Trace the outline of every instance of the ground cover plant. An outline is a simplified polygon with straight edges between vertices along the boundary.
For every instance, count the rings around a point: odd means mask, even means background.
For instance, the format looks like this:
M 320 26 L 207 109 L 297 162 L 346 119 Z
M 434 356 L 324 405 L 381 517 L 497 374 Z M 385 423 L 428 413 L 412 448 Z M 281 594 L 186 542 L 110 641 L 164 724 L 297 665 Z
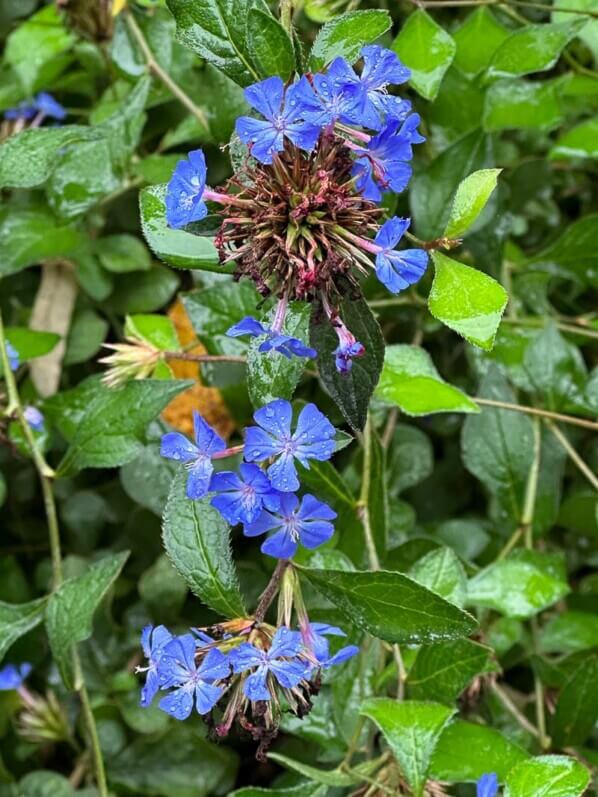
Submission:
M 593 0 L 428 0 L 393 4 L 339 0 L 112 0 L 5 1 L 0 4 L 3 49 L 0 89 L 0 710 L 0 797 L 143 796 L 156 797 L 384 797 L 574 797 L 596 794 L 598 691 L 597 465 L 596 286 L 598 270 L 598 4 Z

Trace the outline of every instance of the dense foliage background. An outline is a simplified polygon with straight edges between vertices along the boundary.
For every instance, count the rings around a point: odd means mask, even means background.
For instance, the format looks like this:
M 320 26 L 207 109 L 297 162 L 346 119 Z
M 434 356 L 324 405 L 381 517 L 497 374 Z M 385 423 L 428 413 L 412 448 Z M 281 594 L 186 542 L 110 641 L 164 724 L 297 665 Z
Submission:
M 41 91 L 51 92 L 69 112 L 66 123 L 28 130 L 4 120 L 0 148 L 0 349 L 9 340 L 22 364 L 0 384 L 0 652 L 4 664 L 32 663 L 26 695 L 0 690 L 0 796 L 103 795 L 99 748 L 111 793 L 178 797 L 278 795 L 404 794 L 473 795 L 480 775 L 495 771 L 510 797 L 593 795 L 588 772 L 597 762 L 598 605 L 596 488 L 598 383 L 591 364 L 598 336 L 595 291 L 598 272 L 598 3 L 594 0 L 396 3 L 331 0 L 282 1 L 281 19 L 294 40 L 258 0 L 173 0 L 144 2 L 1 0 L 0 110 L 11 108 Z M 394 49 L 413 72 L 405 92 L 420 114 L 427 142 L 416 150 L 411 188 L 387 209 L 413 218 L 412 231 L 422 240 L 453 238 L 454 251 L 437 250 L 422 282 L 394 298 L 372 279 L 364 285 L 366 301 L 344 307 L 351 328 L 375 350 L 348 378 L 319 365 L 262 367 L 252 347 L 223 333 L 245 315 L 255 315 L 259 299 L 251 283 L 221 275 L 212 239 L 165 227 L 163 186 L 186 151 L 203 146 L 214 186 L 229 176 L 237 145 L 229 144 L 236 116 L 247 112 L 242 89 L 258 77 L 292 72 L 295 60 L 318 69 L 339 54 L 355 62 L 362 45 L 376 41 Z M 193 521 L 176 480 L 163 533 L 177 572 L 163 551 L 161 519 L 177 466 L 159 457 L 159 438 L 168 427 L 190 433 L 192 408 L 233 441 L 250 421 L 254 406 L 293 393 L 297 401 L 313 401 L 348 435 L 350 444 L 303 476 L 307 486 L 331 504 L 338 514 L 336 537 L 322 549 L 298 556 L 310 614 L 343 625 L 362 653 L 329 675 L 309 717 L 286 719 L 266 763 L 255 763 L 255 743 L 238 732 L 216 745 L 197 715 L 183 723 L 138 705 L 139 634 L 149 622 L 177 629 L 213 624 L 229 587 L 253 608 L 275 565 L 235 529 L 231 556 L 219 530 L 199 529 L 206 544 L 198 555 Z M 170 354 L 117 390 L 101 383 L 100 348 L 127 335 Z M 422 597 L 409 601 L 410 580 L 386 582 L 379 569 L 402 572 L 448 601 L 444 625 L 421 621 Z M 25 405 L 40 407 L 45 419 L 43 431 L 32 431 L 20 413 Z M 353 570 L 366 572 L 366 597 L 352 596 Z M 249 362 L 197 363 L 200 354 L 246 357 Z M 346 573 L 335 593 L 321 570 Z M 309 311 L 297 311 L 297 329 L 306 336 Z M 388 347 L 380 380 L 383 355 L 376 318 Z M 445 637 L 456 614 L 462 632 Z

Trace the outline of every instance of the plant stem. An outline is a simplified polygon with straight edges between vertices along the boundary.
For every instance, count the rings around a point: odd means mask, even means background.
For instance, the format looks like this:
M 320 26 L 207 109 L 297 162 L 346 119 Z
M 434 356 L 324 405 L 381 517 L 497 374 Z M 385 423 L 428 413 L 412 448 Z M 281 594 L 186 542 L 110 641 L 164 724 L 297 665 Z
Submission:
M 187 109 L 199 122 L 204 127 L 206 131 L 209 131 L 209 123 L 205 114 L 161 66 L 157 61 L 131 11 L 128 9 L 125 9 L 127 24 L 133 36 L 137 42 L 141 50 L 146 62 L 149 71 L 153 73 Z
M 267 611 L 279 590 L 280 584 L 285 571 L 289 565 L 289 560 L 282 559 L 279 560 L 268 584 L 259 599 L 254 615 L 255 623 L 259 624 L 263 622 Z
M 292 35 L 293 2 L 293 0 L 280 0 L 279 6 L 280 20 L 282 26 L 291 37 Z
M 188 352 L 166 351 L 162 353 L 167 361 L 172 360 L 177 360 L 203 363 L 216 362 L 239 363 L 243 364 L 247 362 L 247 357 L 239 355 L 221 355 L 195 354 Z
M 598 339 L 598 331 L 581 325 L 558 321 L 554 321 L 554 324 L 562 331 L 594 339 Z M 503 317 L 502 323 L 518 326 L 522 326 L 543 328 L 546 324 L 545 319 L 535 318 L 523 318 Z
M 40 480 L 48 526 L 53 578 L 53 591 L 63 583 L 63 573 L 60 536 L 54 495 L 52 487 L 54 472 L 48 465 L 25 417 L 13 373 L 9 365 L 3 321 L 0 312 L 0 352 L 9 399 L 9 410 L 16 415 L 30 450 Z M 77 688 L 90 739 L 95 765 L 96 779 L 100 797 L 108 797 L 108 791 L 103 760 L 95 720 L 92 713 L 86 686 L 83 677 L 78 653 L 76 648 L 73 655 Z
M 431 8 L 453 7 L 486 6 L 490 5 L 499 6 L 503 5 L 507 6 L 511 5 L 532 8 L 545 11 L 549 13 L 554 10 L 550 5 L 529 0 L 411 0 L 411 2 L 419 7 L 433 7 Z M 559 8 L 558 11 L 561 12 L 584 15 L 594 18 L 598 18 L 598 12 L 587 9 L 567 8 Z
M 363 434 L 363 440 L 364 458 L 362 476 L 362 487 L 357 507 L 359 516 L 362 523 L 366 548 L 371 569 L 376 570 L 380 570 L 380 563 L 372 532 L 369 514 L 369 497 L 371 482 L 371 464 L 372 460 L 371 429 L 371 421 L 368 415 Z
M 509 712 L 515 718 L 522 728 L 528 732 L 536 738 L 539 738 L 539 731 L 525 716 L 518 708 L 502 688 L 498 686 L 498 684 L 491 682 L 491 688 Z
M 587 464 L 583 460 L 557 425 L 548 420 L 544 422 L 565 450 L 571 459 L 580 471 L 588 480 L 594 488 L 598 490 L 598 478 Z
M 493 407 L 520 412 L 578 426 L 589 429 L 594 431 L 598 431 L 598 422 L 537 408 L 497 400 L 478 397 L 472 399 L 479 405 Z

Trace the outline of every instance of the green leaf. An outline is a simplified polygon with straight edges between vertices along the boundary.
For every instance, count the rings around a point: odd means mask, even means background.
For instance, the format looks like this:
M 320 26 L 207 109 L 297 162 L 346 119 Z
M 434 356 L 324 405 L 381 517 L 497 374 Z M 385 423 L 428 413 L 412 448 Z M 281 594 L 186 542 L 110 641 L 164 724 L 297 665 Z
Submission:
M 40 769 L 26 775 L 19 781 L 18 792 L 19 797 L 76 797 L 76 793 L 73 789 L 68 779 L 59 773 L 48 770 Z
M 270 14 L 258 8 L 250 8 L 247 19 L 247 44 L 251 59 L 263 78 L 278 75 L 285 81 L 291 77 L 295 70 L 295 57 L 293 44 L 289 36 L 280 23 Z
M 438 780 L 456 782 L 476 782 L 484 773 L 495 772 L 502 783 L 507 774 L 513 767 L 529 758 L 528 753 L 497 730 L 487 725 L 479 725 L 456 718 L 443 732 L 432 757 L 430 776 Z
M 337 335 L 329 323 L 320 319 L 314 314 L 312 320 L 310 337 L 311 343 L 318 353 L 318 366 L 321 380 L 350 425 L 357 430 L 362 429 L 365 424 L 370 400 L 381 373 L 384 356 L 384 341 L 380 328 L 367 303 L 363 298 L 358 299 L 346 297 L 341 303 L 340 312 L 342 320 L 355 336 L 366 347 L 364 357 L 354 359 L 351 371 L 347 374 L 341 374 L 336 370 L 334 351 L 338 345 Z
M 203 739 L 193 728 L 180 724 L 168 728 L 165 733 L 137 738 L 116 756 L 112 756 L 107 760 L 109 780 L 113 789 L 118 792 L 159 797 L 166 795 L 173 797 L 207 797 L 214 794 L 226 794 L 233 788 L 238 764 L 237 756 L 224 746 L 213 744 Z
M 320 30 L 313 45 L 310 55 L 309 66 L 312 71 L 318 71 L 338 57 L 342 57 L 352 64 L 357 60 L 362 47 L 376 40 L 391 27 L 391 20 L 388 12 L 382 10 L 368 9 L 369 10 L 354 11 L 343 14 L 326 23 Z
M 367 493 L 367 506 L 372 533 L 379 558 L 384 558 L 388 545 L 389 509 L 386 464 L 386 450 L 383 446 L 373 424 L 369 422 L 364 430 L 364 438 L 363 443 L 365 454 L 369 460 L 369 467 L 367 474 L 363 474 L 362 479 L 369 478 Z
M 496 186 L 501 169 L 482 169 L 474 172 L 464 179 L 458 186 L 453 202 L 444 235 L 450 238 L 460 238 L 474 223 L 486 205 Z
M 550 69 L 555 65 L 564 47 L 579 33 L 586 23 L 586 19 L 575 19 L 562 23 L 528 25 L 513 32 L 496 50 L 490 62 L 487 74 L 489 78 L 517 76 Z
M 332 787 L 347 787 L 359 782 L 354 776 L 339 769 L 333 770 L 323 770 L 295 760 L 281 754 L 269 752 L 268 758 L 276 762 L 281 764 L 290 770 L 295 771 L 304 776 L 317 783 Z
M 22 84 L 25 94 L 32 94 L 36 91 L 47 86 L 53 78 L 57 77 L 70 60 L 65 54 L 74 42 L 74 37 L 65 29 L 63 20 L 54 4 L 44 7 L 19 25 L 8 37 L 4 54 L 4 61 L 13 67 Z
M 528 259 L 526 266 L 533 264 L 537 266 L 554 266 L 564 270 L 574 279 L 598 287 L 598 249 L 596 245 L 596 226 L 598 222 L 598 214 L 590 214 L 579 219 L 567 227 L 559 237 L 545 248 Z
M 563 560 L 560 555 L 522 549 L 514 552 L 508 557 L 494 562 L 481 571 L 470 580 L 468 590 L 468 605 L 487 607 L 494 609 L 509 617 L 524 619 L 531 617 L 560 600 L 569 592 Z
M 30 188 L 40 185 L 45 182 L 60 162 L 69 146 L 79 142 L 103 138 L 94 128 L 74 125 L 67 125 L 62 127 L 55 127 L 28 129 L 10 137 L 0 145 L 0 187 Z
M 549 156 L 552 160 L 566 159 L 589 158 L 598 158 L 598 118 L 593 118 L 582 122 L 572 128 L 564 134 L 559 137 L 556 143 L 550 151 Z
M 195 235 L 180 229 L 172 229 L 167 225 L 165 203 L 166 185 L 158 185 L 145 188 L 140 192 L 140 207 L 142 230 L 148 244 L 156 256 L 173 267 L 187 269 L 194 269 L 224 273 L 232 273 L 234 267 L 229 264 L 220 266 L 217 251 L 211 238 L 201 235 Z
M 454 61 L 454 65 L 467 75 L 475 75 L 486 68 L 499 45 L 509 36 L 510 31 L 499 22 L 489 8 L 485 6 L 481 6 L 469 14 L 461 26 L 454 32 L 453 37 L 457 47 Z
M 568 653 L 593 648 L 596 644 L 598 636 L 598 615 L 588 612 L 571 610 L 553 617 L 543 628 L 540 635 L 540 651 L 550 653 Z
M 346 572 L 338 570 L 302 569 L 301 573 L 319 592 L 337 606 L 349 622 L 355 624 L 374 636 L 390 642 L 417 644 L 466 636 L 476 628 L 476 622 L 473 617 L 401 573 L 385 571 L 369 572 Z
M 387 458 L 388 486 L 391 495 L 396 496 L 405 490 L 418 484 L 431 475 L 434 465 L 434 455 L 431 442 L 425 433 L 416 427 L 405 424 L 398 424 L 395 429 Z
M 260 79 L 260 75 L 252 61 L 246 29 L 248 16 L 251 9 L 259 9 L 268 14 L 268 8 L 262 0 L 208 0 L 199 4 L 191 0 L 167 0 L 167 5 L 177 22 L 177 39 L 240 85 L 246 86 Z
M 103 267 L 109 271 L 119 273 L 149 270 L 151 266 L 151 256 L 144 243 L 134 236 L 127 233 L 100 237 L 95 243 L 95 250 Z
M 418 700 L 431 700 L 452 706 L 474 677 L 490 669 L 489 664 L 492 650 L 468 639 L 457 640 L 419 647 L 415 661 L 409 671 L 408 685 L 409 697 Z
M 175 351 L 180 350 L 180 345 L 176 330 L 173 322 L 169 317 L 156 314 L 139 314 L 128 316 L 125 321 L 125 335 L 136 337 L 142 340 L 146 341 L 162 351 Z
M 162 618 L 172 617 L 175 621 L 180 613 L 188 593 L 187 586 L 183 578 L 177 573 L 166 555 L 161 555 L 150 568 L 145 571 L 139 580 L 138 586 L 139 594 L 152 613 Z
M 557 91 L 557 83 L 553 81 L 535 82 L 520 80 L 501 80 L 488 88 L 485 99 L 483 117 L 483 126 L 485 131 L 489 132 L 512 129 L 539 129 L 545 131 L 551 130 L 560 123 L 562 116 L 562 107 Z
M 439 375 L 427 352 L 418 347 L 404 344 L 394 344 L 386 348 L 384 366 L 379 384 L 376 390 L 376 397 L 388 404 L 395 405 L 409 415 L 417 416 L 443 412 L 456 412 L 475 413 L 479 412 L 478 406 L 457 388 L 443 381 Z
M 524 761 L 515 766 L 506 777 L 504 797 L 578 797 L 584 793 L 590 781 L 590 773 L 574 758 L 556 755 L 546 755 Z
M 169 269 L 155 263 L 152 268 L 146 272 L 124 274 L 115 278 L 115 287 L 107 303 L 108 307 L 115 313 L 123 314 L 150 313 L 163 307 L 172 297 L 179 286 L 179 277 Z
M 236 790 L 228 795 L 228 797 L 325 797 L 327 788 L 317 783 L 304 783 L 299 785 L 288 788 L 280 788 L 270 789 L 259 787 L 244 787 Z
M 85 239 L 82 233 L 75 227 L 58 222 L 56 218 L 49 210 L 40 208 L 15 208 L 7 207 L 0 215 L 0 247 L 2 251 L 2 259 L 0 263 L 0 277 L 11 275 L 46 258 L 61 256 L 67 256 L 83 245 Z
M 192 384 L 188 381 L 178 380 L 144 380 L 130 382 L 118 389 L 111 389 L 97 384 L 93 385 L 92 400 L 87 399 L 87 406 L 82 406 L 83 413 L 76 425 L 76 430 L 70 446 L 59 465 L 58 471 L 62 477 L 87 467 L 102 468 L 117 467 L 135 459 L 142 450 L 147 427 L 173 398 Z
M 60 336 L 52 332 L 47 332 L 30 329 L 23 327 L 6 327 L 5 332 L 7 338 L 18 353 L 20 361 L 26 361 L 43 356 L 52 351 L 60 340 Z
M 173 482 L 163 517 L 163 540 L 166 551 L 172 563 L 186 581 L 190 589 L 208 606 L 216 612 L 230 618 L 246 615 L 230 550 L 230 528 L 219 512 L 210 505 L 209 500 L 193 501 L 186 497 L 187 472 L 181 467 Z
M 249 394 L 254 407 L 258 408 L 277 398 L 291 400 L 309 358 L 294 357 L 290 358 L 276 351 L 260 352 L 259 348 L 265 339 L 262 335 L 250 341 L 248 350 L 247 377 Z M 287 309 L 283 332 L 304 342 L 308 341 L 309 329 L 310 306 L 302 302 L 292 302 Z M 272 323 L 274 310 L 261 320 L 268 326 Z
M 484 273 L 452 259 L 439 252 L 433 252 L 432 256 L 435 267 L 435 275 L 428 301 L 429 310 L 433 316 L 461 335 L 471 343 L 487 350 L 491 349 L 505 308 L 508 301 L 508 295 L 502 285 Z
M 425 239 L 431 239 L 441 235 L 447 224 L 451 207 L 451 199 L 462 180 L 475 171 L 491 165 L 494 159 L 491 138 L 483 134 L 478 130 L 474 130 L 456 141 L 439 155 L 423 170 L 413 177 L 410 195 L 410 203 L 415 222 L 417 235 Z
M 160 454 L 160 433 L 155 440 L 152 433 L 154 428 L 152 425 L 150 432 L 152 439 L 142 450 L 138 457 L 121 468 L 120 473 L 121 484 L 129 497 L 136 503 L 161 517 L 167 501 L 171 483 L 178 469 L 178 465 L 174 462 L 163 458 Z M 155 428 L 161 433 L 163 429 L 162 424 L 156 424 Z
M 0 600 L 0 661 L 15 641 L 35 627 L 42 621 L 46 605 L 46 597 L 26 603 L 18 604 L 6 603 Z
M 75 688 L 72 656 L 74 645 L 89 638 L 92 633 L 92 621 L 96 610 L 108 591 L 119 575 L 129 555 L 129 551 L 109 556 L 94 563 L 80 576 L 67 580 L 50 595 L 46 615 L 46 628 L 51 649 L 65 685 L 69 689 Z
M 105 339 L 109 326 L 108 322 L 93 310 L 87 308 L 76 311 L 68 335 L 64 360 L 65 365 L 79 364 L 88 361 L 96 355 Z
M 387 698 L 371 698 L 362 703 L 361 713 L 373 720 L 383 733 L 398 763 L 402 773 L 412 789 L 415 797 L 422 797 L 427 779 L 432 755 L 444 728 L 450 721 L 456 710 L 436 703 L 409 701 L 398 702 Z
M 452 37 L 423 9 L 418 9 L 409 15 L 399 34 L 393 43 L 392 48 L 411 71 L 410 84 L 424 99 L 432 100 L 436 98 L 443 78 L 455 55 L 456 45 Z
M 416 562 L 409 570 L 409 576 L 419 583 L 448 601 L 460 607 L 464 605 L 467 592 L 467 581 L 464 569 L 458 558 L 451 548 L 441 547 L 427 554 Z
M 559 11 L 559 9 L 567 9 L 586 10 L 595 13 L 598 9 L 598 3 L 594 0 L 582 0 L 578 3 L 573 0 L 555 0 L 552 6 L 551 18 L 552 22 L 566 22 L 570 21 L 573 15 L 564 11 Z M 595 61 L 598 61 L 598 21 L 595 17 L 591 18 L 580 15 L 579 19 L 586 19 L 586 25 L 579 31 L 578 36 L 581 41 L 583 41 L 592 53 Z
M 561 749 L 566 747 L 582 745 L 592 733 L 598 714 L 598 691 L 596 687 L 598 680 L 598 652 L 593 652 L 584 657 L 565 684 L 561 691 L 553 718 L 551 735 L 557 748 Z

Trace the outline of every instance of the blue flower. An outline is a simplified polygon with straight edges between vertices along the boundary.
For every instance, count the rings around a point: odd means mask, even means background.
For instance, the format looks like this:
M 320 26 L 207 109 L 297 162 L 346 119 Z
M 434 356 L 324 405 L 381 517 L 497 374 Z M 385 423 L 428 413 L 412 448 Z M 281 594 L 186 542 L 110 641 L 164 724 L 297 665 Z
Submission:
M 365 355 L 365 347 L 359 341 L 355 340 L 352 342 L 346 342 L 340 343 L 333 353 L 335 356 L 335 365 L 338 372 L 344 374 L 350 373 L 352 369 L 352 362 L 353 358 L 359 358 Z
M 209 651 L 198 666 L 195 661 L 197 646 L 195 637 L 191 633 L 175 638 L 165 646 L 159 665 L 160 685 L 162 689 L 175 688 L 172 692 L 160 700 L 159 707 L 177 719 L 182 720 L 188 718 L 195 704 L 197 712 L 202 715 L 208 713 L 221 697 L 224 690 L 213 682 L 224 679 L 230 675 L 229 658 L 216 648 Z
M 25 662 L 18 665 L 9 664 L 0 669 L 0 690 L 15 690 L 19 688 L 32 670 L 31 664 Z
M 168 226 L 175 228 L 180 228 L 192 222 L 202 220 L 208 213 L 206 204 L 202 200 L 206 184 L 207 169 L 204 152 L 200 149 L 188 152 L 188 160 L 179 161 L 167 186 L 166 201 L 166 215 Z
M 376 255 L 376 274 L 379 280 L 393 293 L 397 293 L 415 283 L 422 277 L 428 262 L 428 253 L 421 249 L 407 249 L 398 251 L 394 249 L 409 226 L 410 220 L 393 217 L 383 224 L 375 238 L 374 243 L 381 248 Z
M 299 543 L 310 550 L 328 541 L 334 533 L 334 525 L 330 522 L 338 516 L 327 504 L 321 502 L 311 495 L 305 495 L 300 502 L 297 496 L 291 493 L 283 493 L 280 497 L 280 509 L 274 514 L 264 510 L 255 521 L 244 525 L 244 535 L 252 537 L 271 531 L 275 533 L 261 545 L 261 551 L 265 554 L 282 559 L 291 558 L 295 553 Z
M 359 156 L 354 163 L 352 174 L 356 179 L 356 186 L 366 199 L 373 201 L 380 201 L 383 192 L 391 190 L 398 194 L 405 189 L 413 172 L 407 162 L 413 158 L 412 145 L 426 140 L 416 131 L 421 117 L 412 113 L 402 124 L 399 120 L 392 120 L 387 123 L 380 133 L 371 139 L 367 148 L 361 148 L 356 151 Z
M 330 657 L 328 636 L 335 636 L 346 637 L 346 633 L 339 628 L 325 623 L 310 623 L 308 632 L 303 635 L 305 644 L 317 660 L 322 668 L 326 668 L 343 663 L 355 655 L 359 652 L 359 648 L 354 645 L 349 645 L 342 648 L 335 654 Z
M 159 684 L 158 667 L 165 647 L 173 638 L 169 631 L 162 625 L 155 627 L 148 625 L 143 628 L 141 636 L 141 643 L 144 654 L 149 663 L 147 667 L 137 667 L 136 672 L 146 672 L 146 681 L 141 691 L 140 705 L 147 708 L 152 703 L 153 699 L 159 688 Z
M 243 692 L 251 701 L 270 700 L 272 696 L 269 686 L 270 676 L 281 686 L 288 689 L 295 687 L 310 672 L 310 667 L 298 657 L 304 648 L 300 634 L 283 626 L 278 629 L 268 650 L 262 650 L 249 643 L 244 643 L 231 651 L 230 658 L 234 673 L 240 673 L 250 670 L 255 670 L 243 682 Z
M 24 417 L 31 429 L 37 432 L 44 432 L 44 415 L 35 407 L 31 406 L 27 406 L 23 413 Z
M 36 114 L 36 109 L 32 102 L 23 101 L 18 105 L 14 107 L 6 109 L 3 114 L 5 119 L 10 121 L 23 120 L 31 120 Z
M 346 124 L 365 125 L 363 117 L 363 92 L 358 79 L 349 64 L 342 58 L 338 56 L 329 66 L 326 74 L 317 73 L 312 76 L 312 80 L 315 91 L 301 96 L 305 116 L 310 120 L 325 125 L 338 121 Z
M 195 444 L 182 434 L 175 432 L 165 434 L 161 440 L 161 455 L 166 458 L 184 462 L 189 472 L 186 494 L 189 499 L 198 499 L 204 496 L 208 491 L 213 470 L 212 457 L 226 449 L 226 444 L 210 425 L 195 411 L 193 411 Z
M 496 797 L 499 785 L 497 776 L 494 772 L 489 774 L 485 774 L 481 776 L 477 783 L 476 797 Z
M 295 459 L 308 469 L 310 459 L 321 461 L 330 460 L 335 448 L 335 429 L 323 413 L 313 404 L 306 405 L 301 411 L 298 418 L 295 432 L 291 432 L 292 410 L 291 404 L 287 400 L 278 399 L 257 410 L 253 415 L 258 427 L 249 427 L 246 431 L 244 454 L 248 462 L 260 462 L 270 458 L 276 458 L 267 471 L 274 488 L 283 492 L 293 492 L 299 488 Z
M 34 101 L 35 110 L 47 117 L 53 118 L 57 120 L 63 120 L 67 115 L 67 113 L 63 106 L 50 94 L 46 92 L 39 92 Z
M 246 335 L 253 337 L 267 336 L 258 349 L 261 354 L 270 351 L 276 351 L 291 360 L 292 356 L 314 358 L 318 355 L 315 350 L 307 346 L 299 339 L 278 332 L 253 318 L 248 316 L 230 328 L 226 334 L 231 337 L 240 337 Z
M 320 133 L 321 125 L 303 118 L 309 115 L 305 103 L 311 89 L 307 78 L 303 77 L 296 83 L 288 87 L 285 94 L 283 81 L 280 77 L 274 76 L 248 87 L 244 93 L 249 104 L 265 117 L 266 121 L 244 116 L 237 118 L 236 130 L 241 140 L 249 146 L 251 155 L 263 164 L 271 164 L 276 153 L 283 150 L 285 136 L 301 149 L 311 151 L 315 145 Z
M 223 516 L 227 521 L 233 525 L 240 522 L 249 523 L 255 520 L 260 514 L 264 506 L 268 509 L 275 510 L 280 506 L 280 500 L 279 493 L 272 486 L 267 476 L 257 465 L 242 463 L 239 468 L 241 476 L 233 472 L 221 472 L 213 475 L 209 490 L 219 493 L 211 499 L 211 503 Z
M 11 345 L 9 341 L 6 341 L 6 351 L 8 358 L 10 368 L 13 372 L 17 370 L 20 364 L 20 359 L 19 354 L 15 348 Z

